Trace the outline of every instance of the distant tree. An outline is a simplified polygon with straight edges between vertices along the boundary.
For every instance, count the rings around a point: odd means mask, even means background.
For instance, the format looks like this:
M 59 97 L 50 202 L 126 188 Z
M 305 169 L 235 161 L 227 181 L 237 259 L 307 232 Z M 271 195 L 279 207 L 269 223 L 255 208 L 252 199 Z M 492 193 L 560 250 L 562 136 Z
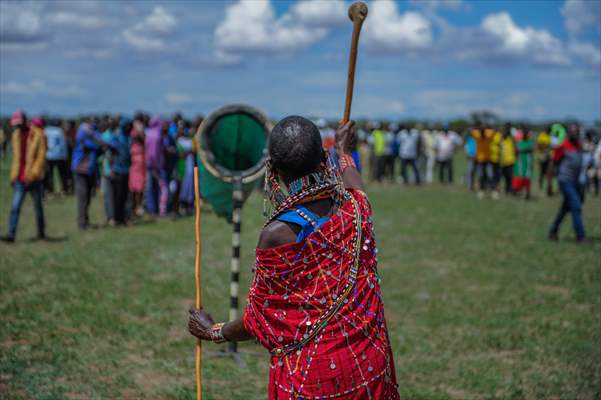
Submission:
M 499 124 L 500 120 L 498 116 L 494 112 L 486 110 L 479 111 L 475 111 L 470 114 L 470 116 L 472 123 L 479 122 L 485 125 L 489 125 L 493 126 Z
M 449 122 L 449 129 L 456 132 L 461 134 L 467 131 L 470 125 L 469 121 L 463 118 L 459 118 Z

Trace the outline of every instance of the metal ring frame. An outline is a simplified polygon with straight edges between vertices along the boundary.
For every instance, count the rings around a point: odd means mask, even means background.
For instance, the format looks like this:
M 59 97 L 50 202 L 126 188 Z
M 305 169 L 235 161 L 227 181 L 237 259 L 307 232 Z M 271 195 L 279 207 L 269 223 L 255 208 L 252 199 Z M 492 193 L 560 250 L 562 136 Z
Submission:
M 196 134 L 197 143 L 199 143 L 199 148 L 198 153 L 201 160 L 209 172 L 214 176 L 227 183 L 232 183 L 235 178 L 241 179 L 244 184 L 252 182 L 259 178 L 264 174 L 267 157 L 267 150 L 264 149 L 263 156 L 257 164 L 245 170 L 239 171 L 234 171 L 217 164 L 209 146 L 209 134 L 212 128 L 219 119 L 228 115 L 244 113 L 257 121 L 262 125 L 265 136 L 268 138 L 271 129 L 271 125 L 265 115 L 258 110 L 250 106 L 242 104 L 233 104 L 219 108 L 208 116 L 200 125 Z

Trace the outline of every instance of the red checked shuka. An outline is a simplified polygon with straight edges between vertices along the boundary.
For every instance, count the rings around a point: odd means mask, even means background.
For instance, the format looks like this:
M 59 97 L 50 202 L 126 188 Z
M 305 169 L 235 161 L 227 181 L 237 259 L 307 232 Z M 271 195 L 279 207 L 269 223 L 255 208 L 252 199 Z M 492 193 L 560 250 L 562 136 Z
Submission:
M 272 248 L 256 250 L 256 271 L 244 315 L 245 328 L 271 353 L 271 363 L 268 393 L 269 400 L 294 399 L 369 399 L 380 400 L 399 399 L 396 382 L 393 357 L 387 331 L 377 271 L 376 249 L 371 218 L 371 209 L 366 194 L 357 190 L 348 190 L 338 211 L 327 221 L 302 241 Z

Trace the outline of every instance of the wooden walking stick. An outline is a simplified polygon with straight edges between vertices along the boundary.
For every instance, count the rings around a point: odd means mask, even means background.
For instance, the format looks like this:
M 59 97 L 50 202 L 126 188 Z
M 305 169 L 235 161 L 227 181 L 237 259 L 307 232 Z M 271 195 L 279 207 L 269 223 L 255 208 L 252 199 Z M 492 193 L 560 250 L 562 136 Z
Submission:
M 200 197 L 199 184 L 198 167 L 194 167 L 194 178 L 195 200 L 195 209 L 196 211 L 195 226 L 196 248 L 195 253 L 195 270 L 196 292 L 196 309 L 202 309 L 201 298 L 201 255 L 200 232 Z M 197 339 L 196 346 L 196 360 L 195 358 L 196 375 L 197 400 L 202 400 L 201 362 L 202 347 L 202 343 L 200 339 Z
M 353 29 L 349 59 L 347 83 L 346 90 L 345 109 L 342 123 L 347 123 L 350 119 L 351 108 L 353 93 L 355 71 L 358 47 L 358 42 L 362 25 L 368 14 L 368 8 L 366 4 L 362 2 L 354 2 L 349 8 L 348 14 L 353 24 Z

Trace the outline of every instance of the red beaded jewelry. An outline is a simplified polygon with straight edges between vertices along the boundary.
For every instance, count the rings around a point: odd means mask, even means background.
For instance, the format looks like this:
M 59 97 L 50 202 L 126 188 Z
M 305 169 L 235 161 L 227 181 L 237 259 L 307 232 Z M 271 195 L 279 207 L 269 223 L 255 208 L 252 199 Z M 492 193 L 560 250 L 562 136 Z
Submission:
M 219 344 L 228 341 L 224 336 L 222 330 L 225 323 L 217 323 L 212 326 L 211 331 L 211 340 L 215 343 Z
M 346 154 L 339 156 L 340 173 L 342 174 L 347 168 L 351 167 L 356 168 L 356 165 L 354 160 L 351 155 L 347 154 Z

